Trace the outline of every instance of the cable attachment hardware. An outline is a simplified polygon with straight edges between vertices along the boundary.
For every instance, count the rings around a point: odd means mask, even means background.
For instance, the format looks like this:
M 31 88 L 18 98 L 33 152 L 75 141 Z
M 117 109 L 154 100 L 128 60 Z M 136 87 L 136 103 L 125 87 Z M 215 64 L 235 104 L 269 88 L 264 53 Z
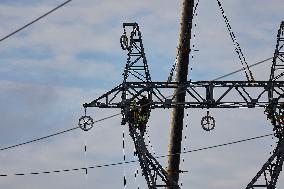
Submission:
M 201 121 L 202 128 L 206 131 L 210 131 L 214 129 L 215 127 L 215 121 L 214 117 L 213 117 L 209 115 L 209 111 L 207 111 L 207 115 L 202 118 Z
M 122 36 L 120 37 L 120 41 L 121 47 L 123 50 L 127 50 L 129 47 L 128 43 L 129 44 L 128 36 L 127 38 L 126 32 L 124 29 L 124 32 Z
M 86 107 L 85 110 L 85 115 L 83 116 L 79 119 L 79 123 L 78 124 L 80 128 L 84 131 L 88 131 L 93 127 L 94 123 L 93 119 L 89 116 L 86 115 Z

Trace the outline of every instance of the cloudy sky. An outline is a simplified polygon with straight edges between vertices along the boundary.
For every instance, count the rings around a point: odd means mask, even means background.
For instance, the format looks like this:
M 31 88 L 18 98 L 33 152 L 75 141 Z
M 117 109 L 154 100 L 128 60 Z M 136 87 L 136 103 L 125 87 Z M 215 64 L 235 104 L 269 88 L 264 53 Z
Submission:
M 175 58 L 178 38 L 181 1 L 165 0 L 144 1 L 132 0 L 108 0 L 104 1 L 92 0 L 73 0 L 71 3 L 22 31 L 0 43 L 0 113 L 1 117 L 0 134 L 0 148 L 37 138 L 77 126 L 78 118 L 83 114 L 82 103 L 88 102 L 121 83 L 123 70 L 126 62 L 126 53 L 121 50 L 119 42 L 123 22 L 138 22 L 143 35 L 143 41 L 153 81 L 165 81 Z M 121 118 L 117 117 L 97 124 L 88 133 L 77 130 L 51 138 L 16 148 L 0 152 L 0 174 L 11 174 L 74 168 L 123 161 L 122 136 L 123 129 L 127 134 L 127 128 L 120 125 Z M 244 188 L 268 158 L 276 141 L 270 137 L 258 140 L 205 151 L 191 153 L 183 155 L 182 170 L 190 171 L 181 177 L 184 188 L 207 189 L 235 189 Z M 189 78 L 193 80 L 210 80 L 233 71 L 241 67 L 216 1 L 212 0 L 200 0 L 194 21 L 192 45 L 200 51 L 192 53 L 190 61 L 191 72 Z M 278 28 L 283 16 L 284 0 L 267 1 L 261 0 L 223 0 L 223 6 L 248 63 L 252 64 L 273 56 Z M 187 116 L 183 122 L 189 126 L 183 130 L 187 139 L 182 146 L 189 150 L 271 133 L 272 129 L 261 109 L 239 109 L 237 110 L 211 110 L 210 113 L 216 118 L 216 129 L 210 132 L 203 131 L 199 122 L 206 112 L 202 110 L 186 110 Z M 0 188 L 11 189 L 52 189 L 67 188 L 71 189 L 86 188 L 123 188 L 123 175 L 125 170 L 127 181 L 127 188 L 145 188 L 145 182 L 141 174 L 135 179 L 134 172 L 140 166 L 136 163 L 127 165 L 89 170 L 87 178 L 83 171 L 38 175 L 0 177 Z M 63 2 L 62 0 L 0 0 L 0 38 L 20 27 Z M 170 110 L 153 110 L 150 121 L 149 137 L 156 155 L 166 155 L 169 136 Z M 256 80 L 268 80 L 271 61 L 252 69 Z M 120 111 L 119 110 L 92 109 L 88 113 L 96 120 Z M 130 137 L 126 135 L 126 155 L 128 160 L 133 160 L 133 146 Z M 226 80 L 246 80 L 243 72 L 226 78 Z M 284 188 L 284 174 L 279 177 L 278 188 Z M 166 166 L 167 159 L 159 159 L 162 165 Z M 85 142 L 87 146 L 87 155 L 83 154 Z

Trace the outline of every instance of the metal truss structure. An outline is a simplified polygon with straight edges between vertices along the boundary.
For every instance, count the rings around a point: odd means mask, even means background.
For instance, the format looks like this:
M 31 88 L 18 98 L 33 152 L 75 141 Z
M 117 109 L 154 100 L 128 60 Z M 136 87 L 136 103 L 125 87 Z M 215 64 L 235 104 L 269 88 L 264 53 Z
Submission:
M 150 102 L 149 107 L 152 109 L 160 108 L 164 109 L 177 107 L 190 108 L 264 108 L 269 109 L 269 114 L 275 135 L 279 139 L 278 144 L 272 155 L 248 185 L 245 189 L 253 189 L 257 187 L 261 187 L 269 189 L 275 189 L 278 177 L 282 169 L 284 157 L 284 95 L 284 83 L 283 79 L 284 75 L 284 22 L 282 22 L 277 37 L 277 42 L 269 81 L 200 81 L 179 83 L 177 82 L 152 82 L 149 71 L 142 42 L 141 32 L 137 23 L 127 23 L 123 24 L 124 32 L 120 40 L 122 48 L 128 51 L 128 57 L 126 66 L 124 72 L 124 78 L 123 83 L 89 103 L 82 105 L 86 108 L 90 107 L 105 108 L 120 108 L 124 119 L 130 108 L 130 103 L 135 100 L 138 100 L 146 96 Z M 160 186 L 164 187 L 174 185 L 173 188 L 178 188 L 178 184 L 170 181 L 167 177 L 167 173 L 155 158 L 150 154 L 145 145 L 144 138 L 138 132 L 133 125 L 130 125 L 130 136 L 132 137 L 144 176 L 150 189 L 154 189 Z M 174 95 L 172 95 L 174 90 L 180 87 L 187 92 L 186 103 L 177 103 Z M 155 185 L 158 176 L 166 184 L 160 185 Z M 132 29 L 128 40 L 128 38 L 126 30 L 128 28 Z M 265 183 L 256 184 L 263 181 Z M 260 179 L 263 175 L 264 179 Z
M 270 81 L 276 81 L 280 79 L 280 78 L 284 76 L 284 21 L 282 21 L 280 27 L 280 28 L 278 31 L 277 38 L 277 42 L 275 51 L 274 55 L 273 62 L 271 69 Z
M 168 175 L 167 171 L 163 169 L 163 168 L 160 164 L 155 158 L 148 150 L 145 143 L 143 135 L 138 131 L 137 125 L 129 125 L 129 132 L 134 142 L 135 150 L 136 148 L 136 153 L 139 159 L 141 169 L 143 174 L 146 179 L 147 184 L 149 189 L 154 189 L 160 187 L 171 187 L 175 189 L 179 188 L 178 184 L 168 179 Z M 165 184 L 156 184 L 159 177 L 164 183 Z
M 127 114 L 130 110 L 130 102 L 134 100 L 133 97 L 136 94 L 137 99 L 145 97 L 150 98 L 152 93 L 149 91 L 137 92 L 135 88 L 133 92 L 129 90 L 125 90 L 129 84 L 129 80 L 132 81 L 136 81 L 144 84 L 148 89 L 148 85 L 151 85 L 151 79 L 146 58 L 142 41 L 142 36 L 137 23 L 124 23 L 123 26 L 124 32 L 120 39 L 122 49 L 128 51 L 127 56 L 128 56 L 126 65 L 123 74 L 124 78 L 123 83 L 100 98 L 99 99 L 103 99 L 107 102 L 118 101 L 117 97 L 119 93 L 120 98 L 118 103 L 124 105 L 120 106 L 117 106 L 117 108 L 121 108 L 124 121 Z M 179 188 L 178 184 L 172 181 L 168 177 L 168 173 L 163 168 L 160 164 L 155 158 L 148 150 L 145 143 L 143 135 L 138 131 L 138 125 L 133 123 L 129 123 L 129 133 L 134 143 L 135 148 L 139 161 L 142 172 L 145 178 L 149 189 L 155 189 L 159 187 L 171 187 L 175 189 Z M 84 108 L 91 107 L 99 107 L 95 104 L 100 104 L 102 108 L 112 108 L 113 106 L 108 103 L 103 104 L 98 101 L 100 100 L 96 100 L 92 103 L 95 106 L 91 105 L 84 104 Z M 157 184 L 157 180 L 161 180 L 164 184 Z M 125 125 L 127 121 L 123 122 L 125 123 L 121 122 Z M 138 93 L 141 95 L 138 97 Z
M 268 95 L 270 104 L 270 107 L 272 110 L 271 114 L 272 118 L 271 123 L 272 121 L 273 128 L 275 135 L 278 139 L 277 145 L 272 155 L 268 160 L 262 167 L 261 169 L 247 186 L 246 189 L 263 188 L 271 189 L 275 189 L 276 185 L 279 175 L 282 170 L 283 163 L 284 159 L 284 124 L 283 120 L 284 110 L 283 103 L 279 102 L 282 97 L 283 99 L 283 92 L 279 97 L 279 93 L 274 94 L 275 90 L 271 90 Z M 274 83 L 279 81 L 283 82 L 284 70 L 284 21 L 282 21 L 280 25 L 280 29 L 278 30 L 276 47 L 274 55 L 272 64 L 270 77 L 269 81 Z
M 134 79 L 138 80 L 142 82 L 151 82 L 151 77 L 149 71 L 147 62 L 142 41 L 142 36 L 137 23 L 123 23 L 123 26 L 124 32 L 120 39 L 121 46 L 123 50 L 127 50 L 128 52 L 127 56 L 128 56 L 126 65 L 124 71 L 123 75 L 124 77 L 124 83 L 128 81 L 129 80 L 134 80 Z M 129 28 L 130 30 L 130 35 L 128 39 L 127 33 Z
M 196 82 L 177 83 L 175 82 L 153 82 L 149 83 L 137 82 L 128 82 L 121 84 L 92 102 L 84 104 L 84 107 L 115 108 L 124 108 L 130 104 L 128 103 L 132 100 L 141 98 L 145 92 L 149 93 L 152 101 L 151 106 L 152 109 L 159 108 L 171 108 L 175 107 L 194 108 L 236 108 L 245 107 L 250 108 L 261 107 L 265 107 L 270 103 L 270 99 L 267 98 L 269 93 L 273 93 L 278 99 L 284 92 L 284 82 L 280 81 L 256 81 L 252 82 L 244 81 L 198 81 Z M 185 103 L 181 104 L 176 103 L 173 96 L 169 96 L 169 89 L 173 90 L 179 87 L 183 87 L 186 92 L 188 97 Z M 130 97 L 123 101 L 121 97 L 126 91 Z M 281 106 L 278 103 L 277 106 Z

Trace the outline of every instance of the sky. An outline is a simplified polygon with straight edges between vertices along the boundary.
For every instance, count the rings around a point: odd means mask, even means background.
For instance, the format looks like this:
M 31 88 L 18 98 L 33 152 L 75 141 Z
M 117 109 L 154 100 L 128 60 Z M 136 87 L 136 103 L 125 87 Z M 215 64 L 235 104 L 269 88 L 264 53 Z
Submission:
M 0 148 L 37 138 L 77 126 L 78 120 L 84 113 L 82 104 L 93 100 L 122 82 L 122 74 L 127 56 L 120 46 L 119 39 L 123 32 L 122 22 L 138 22 L 143 36 L 143 42 L 151 75 L 153 81 L 166 81 L 175 60 L 181 10 L 181 1 L 159 0 L 150 1 L 126 0 L 117 1 L 113 0 L 100 1 L 96 0 L 74 0 L 65 6 L 27 28 L 0 43 L 0 113 L 1 117 L 0 134 Z M 76 168 L 123 161 L 122 132 L 126 133 L 126 144 L 125 151 L 127 160 L 133 160 L 133 145 L 126 126 L 120 126 L 121 116 L 95 124 L 93 129 L 87 132 L 76 130 L 44 140 L 0 152 L 0 174 L 24 173 Z M 234 189 L 245 188 L 270 155 L 276 141 L 273 137 L 183 155 L 182 169 L 188 171 L 180 177 L 184 188 L 207 189 Z M 194 20 L 191 46 L 200 51 L 191 53 L 189 79 L 195 81 L 210 80 L 241 68 L 239 61 L 220 11 L 215 0 L 200 0 Z M 223 7 L 238 41 L 249 64 L 272 57 L 275 49 L 277 31 L 283 18 L 284 0 L 267 1 L 261 0 L 222 0 Z M 246 138 L 272 133 L 272 127 L 261 109 L 244 109 L 210 110 L 210 114 L 216 118 L 216 128 L 208 133 L 201 128 L 200 121 L 207 110 L 187 109 L 184 121 L 185 126 L 183 134 L 188 140 L 183 140 L 182 147 L 188 150 L 220 144 Z M 146 183 L 140 172 L 136 180 L 134 174 L 139 166 L 137 162 L 129 165 L 93 169 L 88 171 L 87 177 L 83 171 L 38 175 L 0 177 L 0 188 L 11 189 L 52 189 L 67 188 L 72 189 L 85 188 L 123 188 L 123 176 L 125 171 L 127 182 L 126 188 L 146 188 Z M 5 36 L 63 2 L 62 0 L 0 0 L 0 38 Z M 153 110 L 149 122 L 149 136 L 153 148 L 151 152 L 160 155 L 166 155 L 169 139 L 170 110 Z M 269 80 L 271 61 L 251 69 L 256 80 Z M 120 110 L 89 109 L 88 113 L 95 120 L 120 112 Z M 241 72 L 223 80 L 245 80 L 245 73 Z M 276 188 L 284 188 L 284 177 L 281 173 Z M 166 168 L 167 159 L 159 159 L 160 163 Z M 87 154 L 84 153 L 84 144 L 87 144 Z

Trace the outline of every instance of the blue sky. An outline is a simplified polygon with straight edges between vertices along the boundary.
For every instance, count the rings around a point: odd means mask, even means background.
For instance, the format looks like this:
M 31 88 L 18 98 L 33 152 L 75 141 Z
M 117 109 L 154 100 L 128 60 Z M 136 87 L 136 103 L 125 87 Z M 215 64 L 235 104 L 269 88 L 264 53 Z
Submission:
M 79 118 L 83 113 L 82 104 L 88 102 L 121 83 L 123 70 L 126 62 L 126 53 L 121 50 L 119 42 L 123 22 L 138 22 L 142 32 L 144 46 L 153 80 L 165 82 L 175 59 L 178 37 L 181 2 L 168 0 L 142 1 L 134 0 L 108 1 L 88 0 L 82 1 L 74 0 L 71 3 L 19 33 L 0 43 L 0 113 L 1 117 L 0 148 L 76 126 Z M 82 167 L 82 166 L 121 161 L 123 156 L 122 149 L 122 132 L 123 128 L 120 124 L 120 116 L 97 124 L 92 130 L 86 133 L 79 130 L 22 147 L 0 152 L 1 169 L 0 174 Z M 185 161 L 182 167 L 190 172 L 183 175 L 184 188 L 209 189 L 244 188 L 268 157 L 276 140 L 267 139 L 222 148 L 215 150 L 184 155 Z M 199 51 L 193 53 L 190 62 L 191 71 L 189 77 L 193 80 L 209 80 L 241 68 L 216 0 L 200 0 L 194 23 L 192 43 Z M 273 56 L 279 24 L 284 19 L 283 12 L 284 4 L 283 0 L 266 1 L 262 0 L 223 0 L 223 6 L 248 63 L 252 64 L 256 62 Z M 211 114 L 215 116 L 217 125 L 215 130 L 209 133 L 202 130 L 200 120 L 205 114 L 206 110 L 187 110 L 189 117 L 185 119 L 188 129 L 184 133 L 189 139 L 183 143 L 187 150 L 270 133 L 272 129 L 261 109 L 253 110 L 211 110 Z M 43 189 L 58 188 L 123 188 L 123 166 L 90 170 L 87 179 L 82 171 L 60 174 L 0 178 L 0 188 L 13 189 L 24 189 L 39 188 Z M 4 36 L 63 2 L 59 0 L 0 0 L 0 37 Z M 156 154 L 166 154 L 169 137 L 170 110 L 155 110 L 151 117 L 149 134 Z M 141 174 L 136 182 L 133 175 L 139 164 L 133 164 L 126 167 L 127 188 L 137 188 L 138 183 L 145 189 L 145 182 Z M 256 80 L 268 80 L 271 62 L 252 69 Z M 96 120 L 120 111 L 95 109 L 89 112 Z M 128 159 L 133 159 L 133 146 L 129 136 L 126 136 L 126 154 Z M 225 79 L 245 80 L 244 72 Z M 284 188 L 284 179 L 283 174 L 279 177 L 278 188 Z M 84 156 L 83 148 L 86 141 L 88 145 L 87 157 Z M 166 166 L 166 159 L 160 159 L 162 165 Z

